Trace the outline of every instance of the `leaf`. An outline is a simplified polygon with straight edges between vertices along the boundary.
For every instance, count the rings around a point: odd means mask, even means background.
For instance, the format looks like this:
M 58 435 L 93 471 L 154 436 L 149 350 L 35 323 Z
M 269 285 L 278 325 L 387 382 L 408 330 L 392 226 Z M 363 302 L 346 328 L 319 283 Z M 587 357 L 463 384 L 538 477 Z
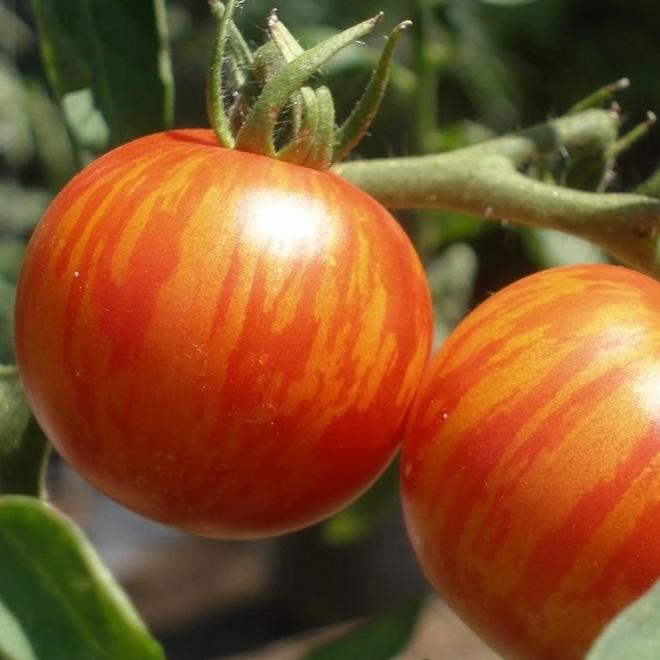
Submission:
M 432 296 L 435 317 L 434 328 L 434 350 L 438 348 L 455 326 L 467 313 L 472 299 L 478 267 L 478 258 L 472 246 L 465 242 L 456 242 L 446 247 L 440 255 L 431 259 L 426 267 L 426 274 Z
M 416 600 L 405 604 L 372 619 L 336 639 L 314 649 L 304 657 L 304 660 L 363 660 L 367 658 L 371 660 L 386 660 L 395 656 L 407 646 L 412 636 L 422 605 L 421 600 Z
M 42 58 L 49 83 L 60 101 L 72 93 L 88 90 L 110 133 L 110 145 L 114 146 L 144 134 L 165 128 L 171 124 L 173 109 L 173 82 L 168 50 L 163 0 L 142 1 L 118 0 L 111 2 L 32 0 L 40 41 Z
M 372 486 L 355 502 L 332 517 L 321 525 L 320 530 L 322 540 L 329 545 L 348 545 L 362 541 L 369 535 L 373 528 L 398 498 L 399 490 L 399 465 L 398 460 L 394 460 Z
M 32 660 L 39 657 L 54 660 L 113 659 L 132 660 L 164 659 L 161 648 L 149 634 L 129 600 L 113 579 L 79 529 L 67 518 L 48 505 L 36 499 L 23 496 L 0 497 L 0 641 L 0 657 L 15 660 Z
M 508 7 L 512 7 L 529 4 L 536 2 L 538 0 L 479 0 L 483 3 L 492 5 Z
M 7 303 L 13 305 L 13 292 L 10 296 L 6 294 L 3 279 L 9 282 L 15 282 L 17 281 L 25 249 L 25 244 L 23 240 L 17 238 L 3 237 L 1 230 L 0 232 L 0 328 L 2 323 L 4 307 L 4 301 L 11 297 L 11 301 Z M 3 360 L 2 356 L 2 343 L 0 340 L 0 364 Z M 0 335 L 2 334 L 2 330 L 0 329 Z
M 13 367 L 0 367 L 0 495 L 19 494 L 41 496 L 48 450 L 48 443 L 31 416 L 30 410 L 22 389 L 17 370 Z
M 0 274 L 0 366 L 4 363 L 9 363 L 13 361 L 13 352 L 14 337 L 13 328 L 15 291 L 16 289 L 14 284 L 8 281 Z
M 520 228 L 520 234 L 525 250 L 538 265 L 546 268 L 579 263 L 606 263 L 608 259 L 604 251 L 587 241 L 556 230 L 532 228 Z
M 0 206 L 0 236 L 4 236 L 9 234 L 28 235 L 37 223 L 51 199 L 51 195 L 47 191 L 37 188 L 31 188 L 23 187 L 12 181 L 0 178 L 0 198 L 4 202 Z
M 633 658 L 637 660 L 657 660 L 660 656 L 660 582 L 658 582 L 647 593 L 627 607 L 605 628 L 587 655 L 585 660 L 619 660 L 623 658 Z

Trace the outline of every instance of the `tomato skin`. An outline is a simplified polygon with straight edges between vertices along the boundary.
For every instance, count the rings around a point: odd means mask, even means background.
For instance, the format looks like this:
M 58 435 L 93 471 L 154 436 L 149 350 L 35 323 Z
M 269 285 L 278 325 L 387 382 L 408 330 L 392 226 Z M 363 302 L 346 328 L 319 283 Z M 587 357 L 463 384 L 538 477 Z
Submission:
M 538 273 L 513 284 L 491 297 L 463 320 L 431 362 L 413 404 L 402 448 L 401 475 L 404 513 L 413 548 L 428 579 L 460 616 L 506 658 L 581 659 L 600 630 L 615 614 L 660 578 L 660 284 L 644 275 L 613 265 L 570 266 Z
M 186 130 L 152 135 L 115 149 L 80 172 L 54 200 L 31 240 L 19 282 L 16 309 L 17 362 L 34 414 L 57 449 L 72 466 L 105 494 L 147 517 L 197 533 L 221 537 L 255 537 L 292 531 L 327 517 L 359 495 L 386 466 L 399 445 L 402 423 L 429 357 L 431 337 L 431 300 L 418 257 L 401 228 L 379 203 L 334 175 L 219 147 L 210 131 Z

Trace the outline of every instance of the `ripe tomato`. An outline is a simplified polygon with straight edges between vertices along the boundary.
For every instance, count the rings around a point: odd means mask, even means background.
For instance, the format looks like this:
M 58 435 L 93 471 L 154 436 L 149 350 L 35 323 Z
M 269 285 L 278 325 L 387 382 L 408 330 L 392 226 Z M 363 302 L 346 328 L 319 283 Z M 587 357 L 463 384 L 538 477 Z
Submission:
M 251 537 L 286 532 L 315 522 L 337 511 L 367 488 L 391 459 L 400 439 L 401 426 L 428 359 L 431 333 L 430 299 L 422 268 L 410 242 L 393 218 L 376 201 L 336 176 L 252 154 L 220 149 L 210 131 L 190 130 L 156 134 L 115 149 L 80 172 L 54 200 L 30 242 L 20 280 L 16 308 L 17 360 L 36 417 L 64 459 L 103 492 L 142 515 L 200 534 L 225 537 Z
M 660 578 L 660 284 L 644 275 L 613 265 L 564 267 L 539 273 L 514 283 L 483 303 L 458 326 L 429 366 L 413 405 L 402 449 L 402 494 L 408 531 L 418 559 L 430 582 L 469 624 L 506 657 L 567 660 L 582 657 L 599 631 L 616 613 Z

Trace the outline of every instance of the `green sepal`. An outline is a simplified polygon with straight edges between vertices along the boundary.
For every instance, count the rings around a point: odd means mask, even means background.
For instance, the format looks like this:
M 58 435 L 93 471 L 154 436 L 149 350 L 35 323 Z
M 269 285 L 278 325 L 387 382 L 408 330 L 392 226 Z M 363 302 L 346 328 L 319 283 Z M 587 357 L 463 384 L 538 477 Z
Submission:
M 333 141 L 335 130 L 335 117 L 334 104 L 331 92 L 326 86 L 321 86 L 316 91 L 316 96 L 318 107 L 318 120 L 317 129 L 313 136 L 308 157 L 302 164 L 313 169 L 324 170 L 329 168 L 333 161 Z
M 629 87 L 631 81 L 627 78 L 623 78 L 612 83 L 605 85 L 579 101 L 570 108 L 566 114 L 567 115 L 577 114 L 591 108 L 595 108 L 601 106 L 604 102 L 608 101 L 618 92 Z
M 651 111 L 647 112 L 645 121 L 641 122 L 628 132 L 622 136 L 615 142 L 608 147 L 606 154 L 608 157 L 614 159 L 627 150 L 638 141 L 642 138 L 647 135 L 652 126 L 656 123 L 658 117 Z
M 232 68 L 232 73 L 237 87 L 240 87 L 246 82 L 247 74 L 253 62 L 253 54 L 234 22 L 230 17 L 229 21 L 228 44 L 231 55 L 229 62 Z M 210 8 L 212 13 L 219 21 L 225 13 L 225 4 L 219 0 L 210 0 Z
M 279 114 L 294 93 L 327 61 L 339 51 L 355 40 L 368 34 L 383 17 L 381 13 L 328 39 L 298 56 L 288 64 L 265 86 L 238 134 L 235 145 L 236 149 L 274 157 L 276 153 L 274 131 Z
M 390 33 L 383 51 L 362 96 L 354 107 L 350 115 L 336 131 L 334 150 L 332 161 L 336 163 L 342 160 L 364 137 L 378 110 L 384 96 L 393 60 L 394 51 L 402 30 L 412 25 L 412 21 L 403 21 Z

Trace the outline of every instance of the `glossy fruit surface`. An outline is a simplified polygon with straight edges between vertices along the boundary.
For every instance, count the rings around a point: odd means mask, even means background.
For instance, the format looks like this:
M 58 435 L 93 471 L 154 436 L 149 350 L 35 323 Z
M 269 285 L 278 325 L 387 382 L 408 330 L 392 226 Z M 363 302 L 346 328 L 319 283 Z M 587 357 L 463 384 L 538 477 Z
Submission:
M 416 554 L 429 580 L 456 611 L 504 657 L 566 660 L 582 658 L 600 629 L 621 609 L 660 578 L 660 284 L 644 275 L 612 265 L 571 266 L 539 273 L 515 283 L 488 299 L 457 327 L 432 362 L 415 399 L 402 449 L 402 494 L 407 527 Z
M 31 240 L 19 284 L 15 314 L 18 366 L 37 419 L 65 460 L 102 491 L 131 509 L 154 519 L 203 534 L 228 537 L 251 537 L 285 532 L 321 520 L 352 500 L 377 477 L 397 449 L 402 424 L 428 358 L 431 332 L 430 300 L 423 270 L 407 237 L 391 216 L 371 198 L 335 176 L 251 154 L 220 149 L 210 131 L 192 130 L 158 134 L 137 140 L 106 154 L 79 173 L 53 202 Z

